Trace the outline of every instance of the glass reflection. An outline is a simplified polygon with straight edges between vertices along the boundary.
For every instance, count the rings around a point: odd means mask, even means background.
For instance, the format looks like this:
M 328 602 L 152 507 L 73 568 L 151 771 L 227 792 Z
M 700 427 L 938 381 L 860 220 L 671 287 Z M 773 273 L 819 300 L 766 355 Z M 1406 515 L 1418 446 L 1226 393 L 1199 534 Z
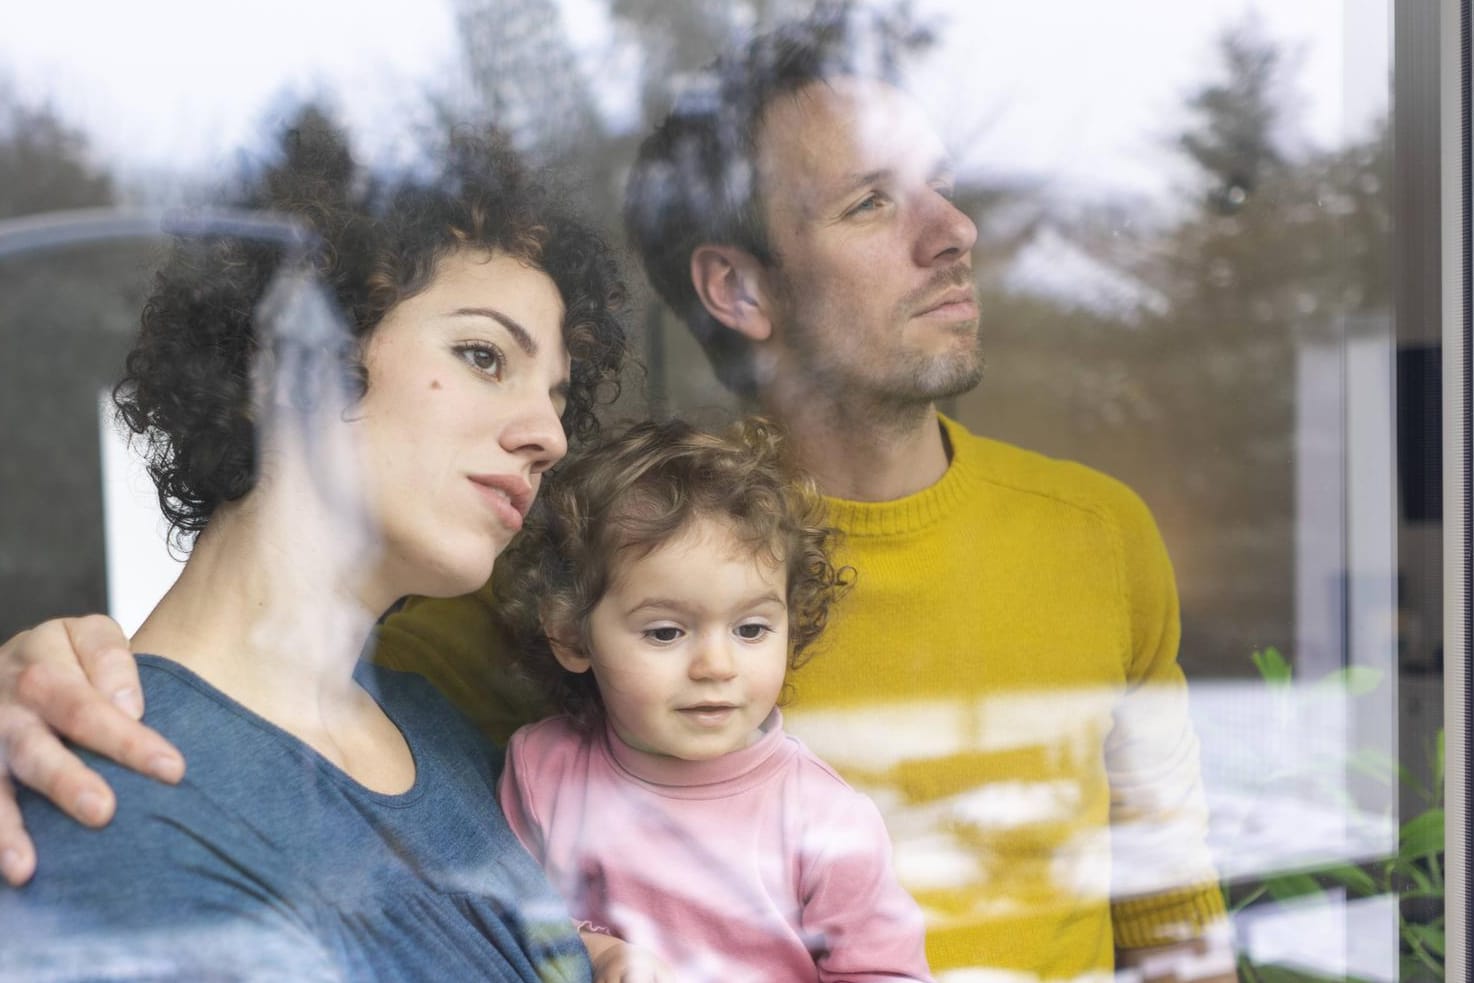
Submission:
M 1190 720 L 1200 755 L 1212 862 L 1227 885 L 1239 953 L 1261 967 L 1390 980 L 1435 974 L 1437 868 L 1387 867 L 1424 809 L 1438 806 L 1439 585 L 1405 552 L 1437 531 L 1437 517 L 1413 517 L 1400 487 L 1394 382 L 1408 344 L 1425 342 L 1394 321 L 1394 191 L 1392 126 L 1385 97 L 1388 7 L 1382 4 L 1225 5 L 1079 4 L 1067 26 L 1016 5 L 933 3 L 912 9 L 913 83 L 959 163 L 956 199 L 980 229 L 974 252 L 988 370 L 982 386 L 943 407 L 972 430 L 1093 466 L 1122 480 L 1146 500 L 1170 551 L 1182 604 L 1181 660 L 1191 703 L 1141 693 L 1144 720 Z M 1174 883 L 1198 862 L 1170 848 L 1171 829 L 1115 827 L 1108 838 L 1085 831 L 1002 876 L 996 854 L 1103 804 L 1105 790 L 1007 764 L 1046 759 L 1065 775 L 1112 734 L 1115 694 L 1065 688 L 805 713 L 803 673 L 828 671 L 818 662 L 798 674 L 790 727 L 886 811 L 902 879 L 921 901 L 968 883 L 987 917 L 1065 896 L 1116 897 Z M 423 120 L 484 118 L 510 128 L 537 161 L 576 174 L 612 225 L 634 146 L 695 68 L 734 33 L 806 10 L 804 3 L 510 4 L 464 0 L 441 14 L 460 28 L 438 60 L 456 66 L 457 82 L 426 81 Z M 119 326 L 78 337 L 14 314 L 12 367 L 52 358 L 7 388 L 6 418 L 38 421 L 11 435 L 6 460 L 33 462 L 6 482 L 7 634 L 41 617 L 103 605 L 101 574 L 54 544 L 101 556 L 100 513 L 89 532 L 26 519 L 28 502 L 91 501 L 96 424 L 57 411 L 27 378 L 77 379 L 79 406 L 108 378 Z M 680 321 L 651 304 L 644 340 L 653 413 L 714 416 L 733 407 Z M 12 311 L 45 311 L 78 301 L 77 283 L 129 285 L 129 259 L 10 260 Z M 32 188 L 11 209 L 39 212 L 122 197 L 57 116 L 51 153 L 76 167 L 71 191 L 59 199 Z M 907 763 L 945 761 L 953 787 L 927 789 Z M 94 320 L 126 321 L 110 297 Z M 633 415 L 647 409 L 633 387 L 624 407 Z M 62 281 L 34 294 L 35 271 Z M 13 123 L 11 139 L 47 131 Z M 167 197 L 162 186 L 127 195 Z M 938 925 L 957 913 L 932 907 Z

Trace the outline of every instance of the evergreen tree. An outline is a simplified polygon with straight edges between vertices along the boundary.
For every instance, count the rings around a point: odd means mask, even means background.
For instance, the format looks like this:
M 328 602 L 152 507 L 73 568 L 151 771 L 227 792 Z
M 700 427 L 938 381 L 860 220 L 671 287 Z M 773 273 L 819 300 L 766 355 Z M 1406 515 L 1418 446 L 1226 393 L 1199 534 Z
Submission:
M 1239 209 L 1265 178 L 1284 167 L 1285 159 L 1276 142 L 1283 109 L 1284 53 L 1264 38 L 1253 20 L 1248 20 L 1222 34 L 1218 46 L 1226 77 L 1203 87 L 1188 100 L 1188 109 L 1198 118 L 1196 127 L 1180 135 L 1181 150 L 1211 179 L 1207 199 L 1212 207 L 1227 214 Z
M 110 176 L 91 161 L 87 141 L 81 132 L 68 125 L 48 106 L 28 104 L 18 99 L 8 86 L 0 84 L 0 218 L 73 208 L 106 205 L 113 201 L 113 188 Z
M 1182 662 L 1190 674 L 1250 673 L 1247 653 L 1268 644 L 1289 645 L 1295 634 L 1296 459 L 1310 450 L 1296 433 L 1297 360 L 1304 345 L 1341 344 L 1349 332 L 1384 321 L 1390 306 L 1390 137 L 1384 124 L 1359 141 L 1325 151 L 1287 146 L 1293 79 L 1281 52 L 1246 24 L 1224 34 L 1218 70 L 1184 101 L 1184 118 L 1191 124 L 1174 143 L 1197 177 L 1177 200 L 1110 203 L 1059 223 L 1084 253 L 1134 287 L 1140 301 L 1133 307 L 1111 311 L 1081 309 L 1064 298 L 1003 294 L 984 307 L 990 374 L 974 398 L 984 429 L 1048 452 L 1079 459 L 1124 479 L 1151 505 L 1173 555 L 1183 604 Z

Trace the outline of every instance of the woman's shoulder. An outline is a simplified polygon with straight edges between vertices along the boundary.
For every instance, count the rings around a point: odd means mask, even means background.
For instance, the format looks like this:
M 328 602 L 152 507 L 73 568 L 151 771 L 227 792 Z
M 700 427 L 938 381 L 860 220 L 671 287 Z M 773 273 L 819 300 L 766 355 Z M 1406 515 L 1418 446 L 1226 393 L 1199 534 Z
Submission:
M 40 864 L 33 883 L 6 901 L 13 909 L 35 915 L 51 911 L 65 912 L 79 924 L 160 924 L 213 908 L 228 912 L 291 881 L 295 876 L 258 827 L 211 793 L 212 781 L 201 773 L 209 766 L 187 757 L 190 770 L 178 785 L 166 785 L 96 756 L 83 755 L 114 792 L 117 808 L 110 822 L 99 830 L 82 827 L 48 801 L 27 789 L 17 795 L 26 826 L 36 845 Z M 249 764 L 236 777 L 248 780 Z

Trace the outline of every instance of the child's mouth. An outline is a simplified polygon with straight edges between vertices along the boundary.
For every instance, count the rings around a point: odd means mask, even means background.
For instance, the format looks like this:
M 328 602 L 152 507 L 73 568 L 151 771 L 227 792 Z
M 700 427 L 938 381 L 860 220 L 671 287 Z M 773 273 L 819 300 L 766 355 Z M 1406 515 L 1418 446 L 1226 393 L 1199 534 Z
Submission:
M 696 705 L 680 708 L 678 712 L 689 719 L 703 725 L 712 726 L 724 723 L 738 710 L 734 704 L 697 704 Z

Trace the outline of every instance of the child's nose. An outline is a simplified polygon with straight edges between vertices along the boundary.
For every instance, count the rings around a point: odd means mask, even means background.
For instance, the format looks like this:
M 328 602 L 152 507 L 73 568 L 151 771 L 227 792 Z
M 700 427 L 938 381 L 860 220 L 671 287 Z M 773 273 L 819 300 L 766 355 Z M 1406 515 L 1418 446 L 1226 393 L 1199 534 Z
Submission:
M 732 678 L 736 672 L 736 663 L 729 646 L 724 639 L 703 638 L 699 645 L 690 667 L 691 678 L 705 680 L 723 680 Z

